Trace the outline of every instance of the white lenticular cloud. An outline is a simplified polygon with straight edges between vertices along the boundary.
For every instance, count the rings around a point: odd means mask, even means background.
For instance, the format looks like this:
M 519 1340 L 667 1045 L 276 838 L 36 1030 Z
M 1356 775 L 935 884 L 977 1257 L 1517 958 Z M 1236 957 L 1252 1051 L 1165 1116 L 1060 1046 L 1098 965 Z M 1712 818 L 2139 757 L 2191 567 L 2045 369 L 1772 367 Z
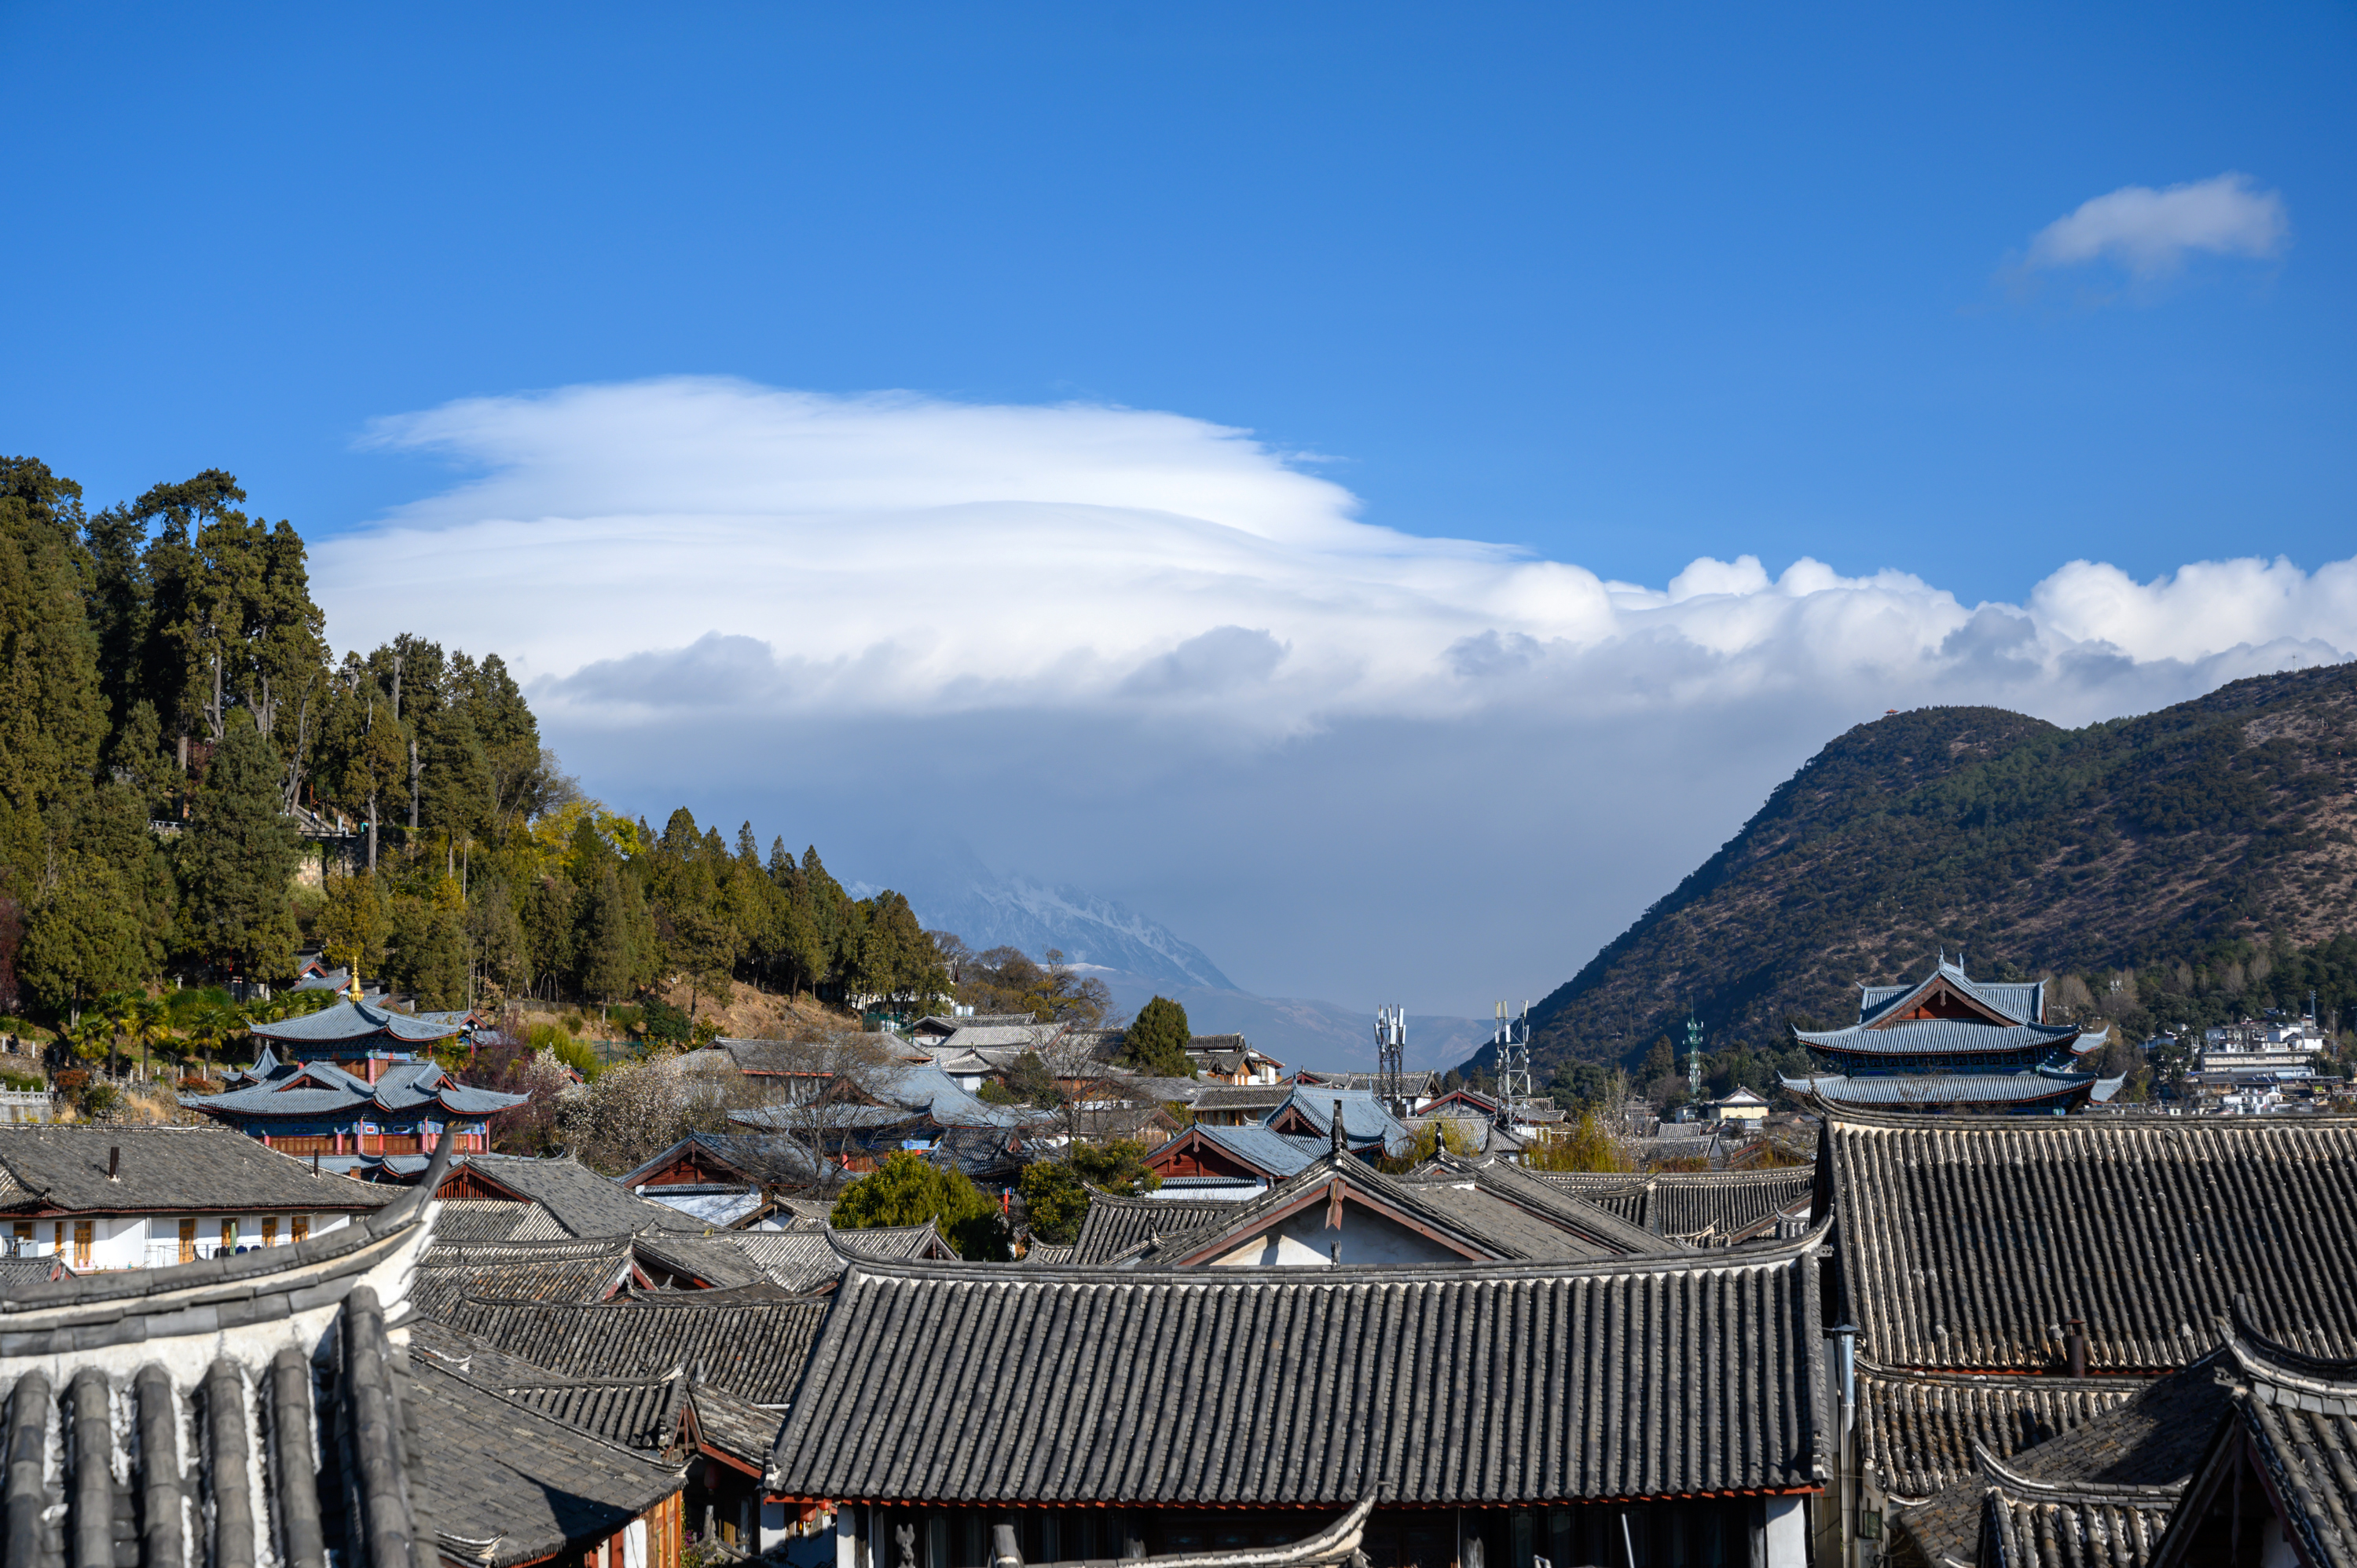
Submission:
M 2098 563 L 2064 564 L 2020 606 L 1972 607 L 1904 572 L 1852 577 L 1804 558 L 1772 577 L 1758 559 L 1698 560 L 1657 591 L 1483 542 L 1410 536 L 1357 521 L 1354 498 L 1237 431 L 1172 414 L 1102 407 L 976 407 L 906 395 L 834 398 L 717 381 L 673 380 L 460 403 L 378 424 L 373 441 L 455 456 L 484 475 L 317 548 L 317 574 L 338 624 L 375 640 L 431 614 L 457 639 L 499 643 L 549 712 L 574 725 L 625 728 L 657 711 L 716 701 L 741 714 L 925 715 L 1014 708 L 1216 711 L 1224 727 L 1274 738 L 1361 716 L 1444 718 L 1502 703 L 1561 715 L 1645 711 L 1830 683 L 1929 700 L 1968 690 L 2070 719 L 2211 681 L 2214 672 L 2357 653 L 2357 566 L 2204 563 L 2147 585 Z
M 2230 172 L 2204 180 L 2157 189 L 2132 185 L 2093 199 L 2039 231 L 2031 241 L 2023 264 L 2031 269 L 2058 269 L 2107 259 L 2144 280 L 2167 275 L 2195 252 L 2265 259 L 2279 254 L 2288 242 L 2290 225 L 2279 193 L 2255 190 L 2247 176 Z
M 675 804 L 843 849 L 856 875 L 909 876 L 909 824 L 964 837 L 987 862 L 1122 899 L 1173 925 L 1248 988 L 1369 1004 L 1407 972 L 1428 977 L 1412 1006 L 1480 1014 L 1489 996 L 1541 994 L 1724 840 L 1778 780 L 1843 729 L 1888 707 L 1991 703 L 2069 725 L 2168 704 L 2240 676 L 2357 656 L 2357 561 L 2307 572 L 2281 560 L 2197 563 L 2147 583 L 2100 563 L 2064 563 L 2018 604 L 1974 604 L 1899 570 L 1847 576 L 1817 561 L 1696 560 L 1658 589 L 1477 541 L 1414 537 L 1361 521 L 1351 493 L 1242 432 L 1172 414 L 1097 406 L 987 407 L 912 396 L 831 397 L 713 380 L 670 380 L 458 403 L 380 424 L 372 442 L 447 456 L 478 477 L 314 548 L 313 585 L 337 631 L 364 648 L 404 630 L 510 660 L 566 762 L 618 805 L 660 813 Z

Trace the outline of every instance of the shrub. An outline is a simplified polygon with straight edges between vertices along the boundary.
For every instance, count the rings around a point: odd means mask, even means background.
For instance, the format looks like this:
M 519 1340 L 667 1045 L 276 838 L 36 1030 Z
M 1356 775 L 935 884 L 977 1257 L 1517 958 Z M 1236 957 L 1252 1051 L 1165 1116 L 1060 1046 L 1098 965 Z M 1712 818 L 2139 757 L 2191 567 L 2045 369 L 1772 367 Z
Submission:
M 1044 1159 L 1027 1165 L 1018 1179 L 1018 1189 L 1024 1198 L 1033 1235 L 1041 1241 L 1058 1245 L 1070 1244 L 1075 1240 L 1090 1202 L 1090 1193 L 1066 1163 Z
M 1534 1169 L 1561 1172 L 1632 1172 L 1637 1165 L 1624 1139 L 1617 1135 L 1592 1110 L 1583 1111 L 1566 1138 L 1538 1142 L 1530 1151 L 1526 1162 Z
M 550 1023 L 531 1025 L 527 1038 L 528 1048 L 534 1054 L 545 1051 L 582 1076 L 585 1080 L 593 1079 L 604 1069 L 605 1064 L 595 1049 L 586 1042 L 575 1038 L 560 1025 Z
M 1161 1185 L 1160 1176 L 1145 1165 L 1146 1146 L 1135 1141 L 1116 1139 L 1099 1144 L 1076 1144 L 1071 1151 L 1071 1165 L 1075 1176 L 1092 1186 L 1121 1196 L 1137 1196 L 1150 1193 Z
M 829 1219 L 837 1229 L 858 1229 L 918 1225 L 931 1219 L 940 1232 L 969 1261 L 1005 1261 L 1008 1256 L 1006 1225 L 995 1204 L 962 1173 L 935 1166 L 912 1152 L 894 1152 L 880 1168 L 849 1185 L 834 1206 Z
M 660 1001 L 651 999 L 642 1004 L 643 1019 L 640 1032 L 648 1043 L 659 1045 L 685 1045 L 691 1039 L 693 1029 L 685 1012 Z
M 49 1087 L 39 1076 L 0 1071 L 0 1085 L 11 1090 L 28 1092 L 44 1090 Z
M 57 1092 L 69 1095 L 77 1095 L 91 1082 L 91 1075 L 87 1069 L 70 1069 L 57 1072 L 51 1080 L 51 1088 Z

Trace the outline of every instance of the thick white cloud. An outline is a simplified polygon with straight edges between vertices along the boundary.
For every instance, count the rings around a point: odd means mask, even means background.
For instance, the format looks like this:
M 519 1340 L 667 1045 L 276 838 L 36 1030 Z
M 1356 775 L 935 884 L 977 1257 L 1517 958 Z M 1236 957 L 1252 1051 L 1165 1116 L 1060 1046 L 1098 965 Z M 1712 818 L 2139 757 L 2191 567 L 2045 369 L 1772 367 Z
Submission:
M 558 746 L 598 792 L 654 812 L 684 799 L 704 815 L 856 847 L 888 875 L 896 822 L 965 833 L 996 865 L 1093 886 L 1167 919 L 1256 989 L 1367 1001 L 1413 945 L 1449 1011 L 1551 985 L 1718 842 L 1776 780 L 1848 723 L 1920 703 L 1997 703 L 2067 724 L 2161 705 L 2245 673 L 2357 656 L 2357 561 L 2307 574 L 2286 562 L 2205 562 L 2145 584 L 2100 563 L 2062 564 L 2019 605 L 1974 605 L 1899 571 L 1850 578 L 1805 558 L 1772 576 L 1758 559 L 1699 560 L 1656 590 L 1478 542 L 1416 538 L 1359 521 L 1351 494 L 1236 431 L 1171 414 L 1099 407 L 982 408 L 908 396 L 839 399 L 714 381 L 665 381 L 462 403 L 382 423 L 374 441 L 445 455 L 480 476 L 315 548 L 314 578 L 338 635 L 365 646 L 405 629 L 509 657 Z
M 2266 258 L 2278 254 L 2289 240 L 2288 218 L 2279 193 L 2255 190 L 2245 175 L 2229 173 L 2158 190 L 2132 185 L 2093 199 L 2039 231 L 2031 240 L 2023 263 L 2029 268 L 2062 268 L 2106 259 L 2146 279 L 2166 275 L 2194 252 Z

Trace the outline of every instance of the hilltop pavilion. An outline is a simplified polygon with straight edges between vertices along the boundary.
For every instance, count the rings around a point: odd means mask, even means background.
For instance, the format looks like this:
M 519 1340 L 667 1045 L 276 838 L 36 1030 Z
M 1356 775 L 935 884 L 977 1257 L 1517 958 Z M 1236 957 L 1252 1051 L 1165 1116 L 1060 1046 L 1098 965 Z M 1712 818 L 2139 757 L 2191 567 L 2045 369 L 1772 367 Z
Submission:
M 2114 1097 L 2125 1078 L 2100 1079 L 2086 1069 L 2086 1058 L 2102 1047 L 2106 1033 L 2045 1022 L 2047 983 L 1975 981 L 1943 954 L 1930 976 L 1907 984 L 1862 987 L 1858 1021 L 1839 1030 L 1792 1030 L 1794 1038 L 1815 1057 L 1822 1071 L 1782 1080 L 1787 1088 L 1833 1106 L 1977 1114 L 2062 1114 Z

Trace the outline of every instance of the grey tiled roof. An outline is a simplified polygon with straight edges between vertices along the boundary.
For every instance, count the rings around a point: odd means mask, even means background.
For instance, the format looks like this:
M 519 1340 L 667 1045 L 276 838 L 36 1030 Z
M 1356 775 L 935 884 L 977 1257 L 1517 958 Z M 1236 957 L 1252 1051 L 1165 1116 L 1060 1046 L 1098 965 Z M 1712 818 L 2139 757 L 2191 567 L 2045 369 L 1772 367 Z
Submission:
M 204 1210 L 312 1212 L 377 1210 L 404 1196 L 402 1191 L 313 1173 L 310 1165 L 232 1131 L 216 1127 L 26 1124 L 0 1124 L 0 1212 L 131 1213 Z M 119 1178 L 108 1178 L 111 1149 L 120 1149 Z
M 74 1276 L 60 1259 L 54 1255 L 47 1257 L 0 1257 L 0 1293 L 15 1284 L 44 1283 Z
M 300 1048 L 347 1043 L 364 1047 L 372 1040 L 390 1046 L 426 1045 L 455 1036 L 463 1026 L 449 1021 L 449 1015 L 414 1016 L 377 1006 L 346 1001 L 313 1013 L 274 1022 L 251 1025 L 250 1033 L 257 1039 L 282 1042 Z
M 1815 1031 L 1793 1030 L 1794 1037 L 1821 1051 L 1889 1056 L 1912 1055 L 1965 1055 L 2025 1051 L 2046 1047 L 2083 1052 L 2100 1047 L 2104 1034 L 2083 1035 L 2075 1026 L 2020 1024 L 2002 1027 L 1968 1019 L 1912 1020 L 1878 1028 L 1854 1026 L 1835 1030 Z
M 1631 1249 L 1598 1243 L 1595 1239 L 1554 1224 L 1525 1208 L 1506 1202 L 1471 1181 L 1442 1181 L 1406 1183 L 1406 1187 L 1422 1203 L 1448 1216 L 1464 1233 L 1481 1241 L 1490 1256 L 1539 1260 L 1580 1260 L 1627 1256 Z M 1657 1238 L 1644 1237 L 1644 1251 L 1658 1251 Z
M 1335 1105 L 1340 1103 L 1345 1136 L 1353 1146 L 1381 1144 L 1392 1155 L 1405 1154 L 1411 1140 L 1406 1129 L 1380 1104 L 1371 1091 L 1296 1084 L 1285 1103 L 1266 1120 L 1273 1121 L 1288 1110 L 1297 1111 L 1314 1126 L 1319 1138 L 1329 1137 Z
M 708 1228 L 702 1222 L 662 1205 L 648 1202 L 620 1185 L 569 1158 L 533 1158 L 491 1155 L 472 1155 L 462 1157 L 465 1166 L 544 1207 L 572 1234 L 578 1237 L 629 1235 L 654 1228 L 700 1233 Z
M 1925 1117 L 1829 1115 L 1821 1158 L 1828 1162 L 1848 1320 L 1862 1327 L 1861 1352 L 1882 1365 L 1932 1369 L 2009 1370 L 2061 1365 L 2062 1324 L 2085 1319 L 2089 1369 L 2103 1372 L 2169 1370 L 2211 1350 L 2236 1294 L 2247 1294 L 2266 1331 L 2311 1354 L 2357 1350 L 2357 1122 L 2342 1118 Z
M 1647 1175 L 1532 1172 L 1531 1178 L 1603 1208 L 1656 1234 L 1692 1240 L 1724 1240 L 1743 1239 L 1770 1227 L 1778 1214 L 1810 1198 L 1816 1177 L 1813 1167 L 1803 1166 L 1752 1172 L 1659 1172 Z
M 931 1222 L 918 1226 L 839 1230 L 832 1229 L 735 1232 L 726 1238 L 761 1277 L 796 1292 L 810 1292 L 834 1282 L 856 1257 L 897 1258 L 937 1256 L 947 1251 Z
M 434 1317 L 446 1316 L 460 1299 L 472 1295 L 511 1300 L 587 1303 L 606 1300 L 628 1279 L 633 1262 L 630 1239 L 621 1238 L 430 1246 L 421 1260 L 410 1294 L 419 1311 Z
M 1428 1175 L 1454 1172 L 1469 1175 L 1484 1196 L 1507 1203 L 1578 1238 L 1589 1250 L 1582 1255 L 1606 1256 L 1674 1252 L 1684 1250 L 1677 1241 L 1632 1224 L 1616 1213 L 1556 1188 L 1519 1165 L 1495 1157 L 1441 1156 L 1425 1167 Z
M 667 1230 L 641 1231 L 630 1243 L 640 1270 L 659 1282 L 668 1278 L 685 1288 L 725 1289 L 753 1283 L 764 1278 L 761 1271 L 737 1243 L 736 1233 L 721 1231 L 704 1236 Z
M 687 1381 L 683 1374 L 637 1380 L 586 1380 L 554 1381 L 473 1380 L 552 1419 L 587 1431 L 607 1441 L 635 1450 L 660 1450 L 670 1446 L 676 1438 L 679 1416 L 687 1398 Z
M 230 1121 L 279 1117 L 319 1118 L 380 1114 L 396 1116 L 440 1112 L 457 1117 L 484 1117 L 522 1103 L 527 1097 L 463 1085 L 432 1061 L 391 1062 L 373 1083 L 330 1062 L 275 1062 L 266 1051 L 253 1071 L 239 1076 L 242 1085 L 217 1094 L 181 1096 L 181 1105 Z
M 1302 1135 L 1280 1134 L 1260 1125 L 1229 1127 L 1198 1123 L 1187 1131 L 1210 1140 L 1246 1163 L 1277 1179 L 1292 1176 L 1328 1152 L 1331 1144 L 1326 1139 Z
M 758 1276 L 802 1294 L 815 1290 L 837 1278 L 847 1263 L 831 1242 L 832 1230 L 824 1226 L 776 1231 L 755 1230 L 731 1234 L 730 1240 Z
M 2038 1482 L 2016 1475 L 1993 1458 L 1984 1485 L 1977 1561 L 1996 1568 L 2077 1568 L 2097 1563 L 2111 1568 L 2139 1568 L 2149 1563 L 2165 1531 L 2178 1493 L 2174 1487 L 2107 1487 Z
M 624 1188 L 635 1188 L 656 1170 L 692 1148 L 730 1169 L 748 1184 L 798 1186 L 811 1181 L 816 1170 L 808 1144 L 787 1133 L 694 1133 L 616 1180 Z
M 2011 983 L 1970 979 L 1959 964 L 1942 961 L 1933 972 L 1918 981 L 1894 985 L 1862 987 L 1860 1004 L 1861 1023 L 1889 1009 L 1892 1004 L 1917 994 L 1943 978 L 1953 986 L 2007 1017 L 2019 1021 L 2036 1021 L 2042 1014 L 2044 982 Z
M 434 1318 L 419 1316 L 409 1326 L 412 1352 L 434 1356 L 439 1362 L 482 1386 L 548 1386 L 566 1380 L 563 1374 L 500 1350 L 485 1341 Z M 568 1380 L 576 1381 L 594 1380 L 584 1377 Z
M 756 1468 L 766 1462 L 784 1413 L 778 1408 L 757 1404 L 710 1384 L 692 1383 L 688 1402 L 699 1445 L 718 1449 Z
M 698 1296 L 724 1296 L 734 1293 L 689 1292 L 614 1304 L 587 1305 L 464 1300 L 448 1316 L 451 1326 L 504 1353 L 569 1377 L 648 1378 L 680 1370 L 757 1402 L 783 1403 L 791 1395 L 826 1308 L 816 1300 L 697 1301 Z
M 433 1458 L 419 1493 L 445 1555 L 497 1568 L 538 1561 L 573 1543 L 604 1538 L 685 1485 L 678 1469 L 650 1460 L 424 1360 L 415 1364 L 410 1399 L 420 1446 Z
M 440 1204 L 435 1233 L 437 1243 L 461 1243 L 565 1240 L 573 1236 L 546 1208 L 537 1203 L 483 1199 L 446 1199 Z
M 1243 1206 L 1235 1200 L 1159 1198 L 1092 1193 L 1078 1235 L 1069 1251 L 1071 1260 L 1082 1263 L 1102 1263 L 1157 1235 L 1175 1235 L 1221 1221 Z
M 2239 1447 L 2250 1454 L 2268 1490 L 2276 1498 L 2287 1533 L 2304 1562 L 2342 1568 L 2357 1566 L 2357 1359 L 2315 1359 L 2254 1336 L 2244 1324 L 2229 1347 L 2230 1404 L 2201 1459 L 2184 1514 L 2190 1516 L 2205 1478 Z M 2169 1564 L 2201 1562 L 2203 1555 L 2190 1517 L 2181 1518 L 2190 1540 L 2179 1543 L 2173 1531 L 2157 1554 Z M 2221 1498 L 2213 1506 L 2231 1516 L 2232 1505 Z
M 766 1484 L 785 1496 L 973 1503 L 1051 1502 L 1258 1506 L 1341 1505 L 1362 1498 L 1443 1505 L 1692 1495 L 1817 1486 L 1824 1477 L 1825 1434 L 1813 1240 L 1778 1250 L 1604 1264 L 1505 1264 L 1419 1269 L 1106 1270 L 863 1264 L 847 1273 L 776 1445 Z
M 1190 1103 L 1199 1115 L 1208 1112 L 1246 1112 L 1265 1115 L 1283 1105 L 1294 1091 L 1291 1085 L 1226 1085 L 1213 1084 L 1196 1089 Z
M 2039 1533 L 2066 1550 L 2126 1528 L 2125 1551 L 2100 1551 L 2081 1560 L 2134 1565 L 2147 1561 L 2175 1494 L 2200 1457 L 2229 1402 L 2221 1358 L 2213 1356 L 2162 1380 L 2136 1385 L 2126 1397 L 2089 1411 L 2061 1432 L 2030 1446 L 2003 1447 L 1999 1443 L 2033 1427 L 2028 1422 L 2001 1420 L 1975 1459 L 1968 1445 L 1961 1471 L 1928 1500 L 1892 1511 L 1892 1538 L 1910 1541 L 1933 1563 L 1947 1556 L 1971 1560 L 1975 1541 L 1993 1524 L 2007 1531 Z M 2072 1413 L 2076 1400 L 2068 1396 L 2050 1408 L 2057 1417 Z M 2156 1516 L 2132 1521 L 2109 1511 L 2124 1508 Z M 1989 1494 L 1996 1494 L 1994 1520 Z
M 2107 1101 L 2125 1082 L 2125 1078 L 2097 1079 L 2091 1075 L 2062 1077 L 2024 1071 L 2019 1073 L 1858 1076 L 1828 1073 L 1780 1079 L 1785 1088 L 1797 1094 L 1809 1095 L 1836 1109 L 1982 1106 L 1996 1112 L 2007 1106 L 2074 1106 L 2086 1101 Z
M 2043 1374 L 1912 1374 L 1861 1365 L 1857 1374 L 1857 1417 L 1862 1465 L 1889 1493 L 1920 1500 L 1974 1474 L 1975 1444 L 2002 1459 L 2021 1454 L 2130 1401 L 2149 1385 L 2147 1380 L 2126 1377 L 2074 1379 Z
M 1339 1182 L 1348 1197 L 1385 1210 L 1469 1259 L 1557 1260 L 1618 1255 L 1620 1250 L 1548 1224 L 1480 1190 L 1468 1175 L 1456 1176 L 1462 1187 L 1443 1180 L 1406 1181 L 1384 1176 L 1356 1156 L 1329 1154 L 1254 1198 L 1239 1202 L 1226 1214 L 1210 1217 L 1191 1229 L 1168 1233 L 1133 1255 L 1139 1260 L 1171 1265 L 1187 1260 L 1203 1262 L 1232 1246 L 1244 1244 L 1272 1223 Z M 1639 1234 L 1637 1240 L 1649 1251 L 1658 1248 L 1656 1239 Z

